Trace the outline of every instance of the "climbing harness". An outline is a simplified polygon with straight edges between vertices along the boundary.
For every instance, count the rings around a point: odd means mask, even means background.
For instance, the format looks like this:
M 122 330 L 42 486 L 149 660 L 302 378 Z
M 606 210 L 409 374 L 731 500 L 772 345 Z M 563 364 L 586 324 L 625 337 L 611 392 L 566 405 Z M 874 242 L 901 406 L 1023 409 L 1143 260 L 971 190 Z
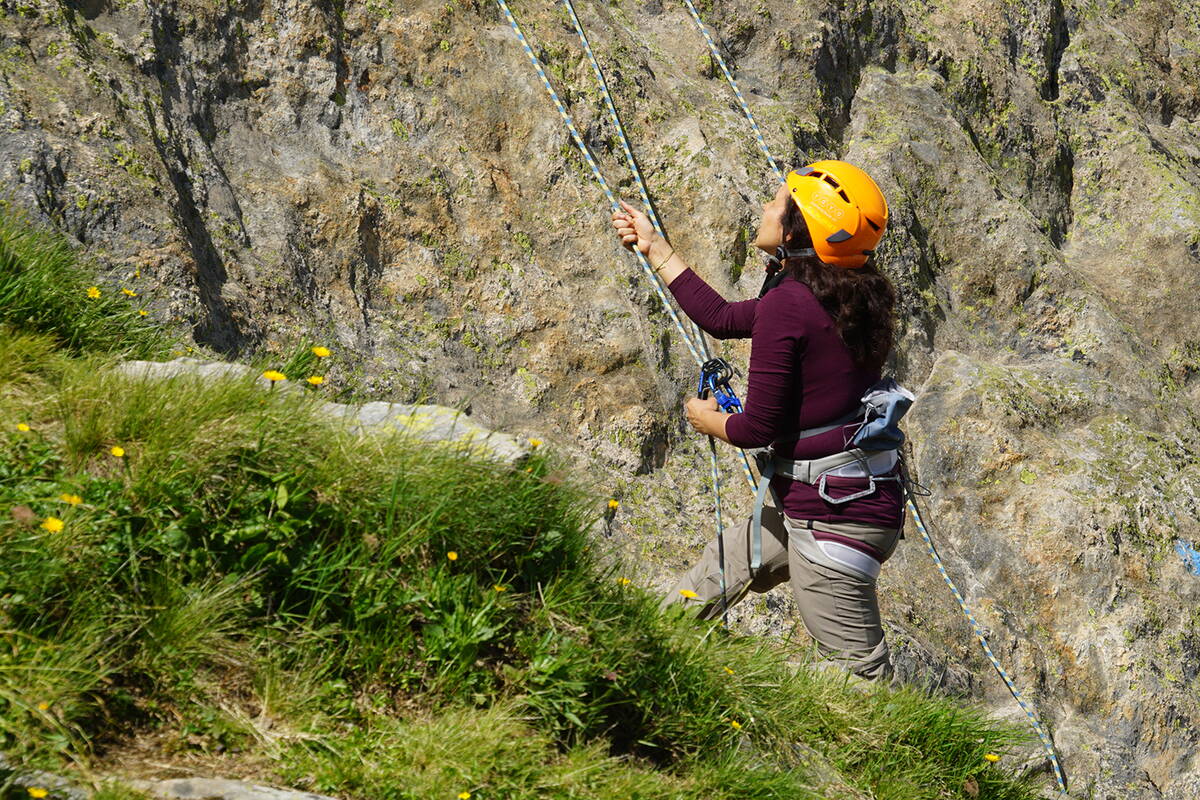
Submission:
M 900 472 L 905 493 L 906 508 L 912 517 L 925 543 L 931 559 L 953 593 L 989 660 L 1025 714 L 1039 739 L 1052 766 L 1061 797 L 1068 797 L 1066 781 L 1052 741 L 1037 717 L 1024 701 L 1012 680 L 994 655 L 986 638 L 961 594 L 949 576 L 926 528 L 915 499 L 917 495 L 903 459 L 900 459 Z M 697 26 L 704 37 L 714 58 L 718 62 L 754 132 L 759 145 L 771 167 L 782 182 L 786 180 L 770 153 L 764 138 L 731 73 L 691 0 L 683 0 Z
M 896 424 L 911 404 L 913 395 L 890 379 L 884 379 L 871 387 L 863 397 L 858 408 L 826 425 L 801 431 L 755 452 L 760 476 L 756 489 L 750 528 L 750 569 L 752 576 L 762 565 L 762 514 L 772 479 L 779 476 L 816 486 L 820 497 L 828 503 L 838 505 L 873 494 L 879 483 L 901 480 L 893 472 L 897 463 L 897 452 L 904 439 Z M 796 460 L 785 458 L 774 451 L 776 447 L 827 433 L 855 422 L 861 417 L 861 421 L 850 442 L 854 447 L 818 459 Z M 839 478 L 867 479 L 867 488 L 835 497 L 828 492 L 828 479 Z M 776 508 L 783 508 L 779 498 L 774 497 Z M 877 423 L 886 419 L 883 429 Z

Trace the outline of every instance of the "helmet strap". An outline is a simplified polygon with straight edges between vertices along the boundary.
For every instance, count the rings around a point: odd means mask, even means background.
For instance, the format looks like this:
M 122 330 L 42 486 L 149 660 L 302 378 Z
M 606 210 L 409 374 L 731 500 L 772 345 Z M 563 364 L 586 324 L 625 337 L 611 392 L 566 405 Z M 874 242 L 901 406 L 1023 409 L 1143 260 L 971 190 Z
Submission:
M 808 248 L 794 249 L 790 250 L 782 245 L 776 248 L 776 259 L 781 262 L 790 258 L 815 257 L 817 254 L 814 248 Z
M 781 282 L 784 276 L 783 270 L 785 261 L 790 258 L 796 258 L 816 256 L 816 252 L 813 248 L 794 249 L 790 250 L 782 245 L 776 248 L 774 255 L 767 254 L 767 273 L 758 297 L 761 297 Z

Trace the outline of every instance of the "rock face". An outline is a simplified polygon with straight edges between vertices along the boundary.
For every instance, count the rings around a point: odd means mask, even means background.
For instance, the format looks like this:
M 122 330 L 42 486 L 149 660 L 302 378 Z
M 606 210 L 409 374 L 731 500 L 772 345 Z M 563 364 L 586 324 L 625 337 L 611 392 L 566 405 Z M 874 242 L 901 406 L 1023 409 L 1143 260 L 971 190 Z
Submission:
M 1130 3 L 885 0 L 873 3 L 726 0 L 703 7 L 781 164 L 838 155 L 866 167 L 888 195 L 893 219 L 878 260 L 900 288 L 902 335 L 893 365 L 901 381 L 922 391 L 910 418 L 915 472 L 934 491 L 928 505 L 944 558 L 1001 658 L 1054 734 L 1076 797 L 1185 799 L 1200 794 L 1198 579 L 1177 554 L 1199 543 L 1200 324 L 1194 312 L 1200 273 L 1200 2 L 1147 0 Z M 227 356 L 277 352 L 303 334 L 354 354 L 329 381 L 358 379 L 378 401 L 434 400 L 470 410 L 486 425 L 542 434 L 596 473 L 597 484 L 623 501 L 608 534 L 661 585 L 711 536 L 703 445 L 685 432 L 677 407 L 695 379 L 690 358 L 607 228 L 607 207 L 498 9 L 486 0 L 161 2 L 0 0 L 0 180 L 12 203 L 68 233 L 94 258 L 101 286 L 134 288 L 156 316 Z M 762 275 L 747 242 L 774 180 L 681 3 L 578 4 L 667 228 L 680 252 L 726 296 L 752 296 Z M 902 673 L 980 698 L 1005 715 L 1018 713 L 913 535 L 882 577 L 882 602 Z M 521 1 L 514 8 L 606 174 L 627 197 L 634 194 L 586 60 L 559 5 Z M 735 617 L 744 630 L 782 634 L 794 625 L 790 597 L 776 593 L 744 604 Z M 744 366 L 745 346 L 726 342 L 719 350 Z M 749 497 L 733 489 L 726 504 L 743 513 Z M 727 459 L 725 485 L 737 487 L 736 462 Z

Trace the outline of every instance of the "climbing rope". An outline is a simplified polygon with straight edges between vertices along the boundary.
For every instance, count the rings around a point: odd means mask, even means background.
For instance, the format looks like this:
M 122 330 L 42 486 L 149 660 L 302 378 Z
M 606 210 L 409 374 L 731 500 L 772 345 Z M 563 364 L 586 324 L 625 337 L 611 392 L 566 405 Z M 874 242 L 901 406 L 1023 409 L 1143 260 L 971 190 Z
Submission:
M 619 204 L 594 158 L 557 93 L 505 0 L 497 0 L 500 7 L 572 137 L 613 209 L 620 210 Z M 592 65 L 637 183 L 656 230 L 662 235 L 662 229 L 649 198 L 649 194 L 613 102 L 605 80 L 573 8 L 568 4 L 568 8 Z M 696 328 L 696 342 L 685 330 L 674 307 L 667 298 L 665 289 L 643 254 L 635 248 L 634 251 L 645 274 L 699 367 L 707 362 L 707 345 L 702 333 Z M 723 539 L 723 524 L 720 499 L 720 482 L 715 445 L 710 442 L 710 467 L 714 484 L 716 526 L 719 539 Z M 741 452 L 741 465 L 746 482 L 753 487 L 755 483 L 746 454 Z
M 545 88 L 581 154 L 584 158 L 614 211 L 619 211 L 620 207 L 616 197 L 599 168 L 598 164 L 576 127 L 571 116 L 553 87 L 540 61 L 537 57 L 511 11 L 506 0 L 496 0 L 501 10 L 518 39 L 526 55 L 537 72 Z M 645 255 L 635 248 L 634 252 L 644 273 L 698 365 L 704 363 L 705 359 L 685 329 L 674 307 L 666 295 Z
M 618 135 L 627 162 L 650 220 L 657 233 L 667 238 L 656 211 L 645 180 L 635 157 L 606 80 L 571 0 L 562 0 L 570 17 L 576 33 L 586 54 L 599 87 L 611 122 Z M 718 530 L 722 530 L 721 517 L 720 490 L 714 443 L 709 442 L 712 450 L 714 490 L 716 497 L 715 505 Z M 697 325 L 689 319 L 689 323 L 706 363 L 711 357 L 706 338 Z M 757 486 L 745 450 L 739 450 L 743 475 L 752 490 Z M 660 278 L 655 272 L 654 279 L 659 284 Z
M 711 54 L 720 67 L 732 89 L 744 115 L 750 124 L 760 148 L 781 184 L 785 181 L 785 176 L 772 156 L 769 149 L 764 136 L 753 115 L 733 75 L 710 33 L 701 18 L 692 0 L 683 0 L 707 44 Z
M 1026 716 L 1038 737 L 1051 763 L 1059 788 L 1060 796 L 1067 796 L 1064 776 L 1052 742 L 1036 715 L 1024 701 L 1014 683 L 991 649 L 989 642 L 954 582 L 945 569 L 939 554 L 927 530 L 910 490 L 906 494 L 906 505 L 931 556 L 940 574 L 958 602 L 985 654 Z M 905 481 L 907 486 L 907 475 Z
M 1052 741 L 1038 718 L 1022 698 L 1013 681 L 993 653 L 989 643 L 960 592 L 947 572 L 926 528 L 913 495 L 912 485 L 905 472 L 904 479 L 907 508 L 913 518 L 937 569 L 952 592 L 987 657 L 1026 716 L 1039 739 L 1051 763 L 1061 797 L 1067 797 L 1066 782 Z M 712 55 L 720 66 L 753 130 L 759 146 L 782 183 L 784 176 L 770 153 L 764 137 L 729 68 L 691 0 L 683 0 L 696 24 L 706 41 Z
M 611 122 L 618 135 L 628 165 L 636 182 L 646 212 L 656 232 L 665 239 L 667 238 L 658 216 L 647 186 L 618 113 L 608 85 L 571 0 L 562 0 L 570 17 L 576 33 L 586 54 L 601 92 Z M 689 327 L 706 361 L 711 358 L 706 338 L 694 321 L 688 319 Z M 654 278 L 655 282 L 661 283 L 661 278 L 655 273 Z

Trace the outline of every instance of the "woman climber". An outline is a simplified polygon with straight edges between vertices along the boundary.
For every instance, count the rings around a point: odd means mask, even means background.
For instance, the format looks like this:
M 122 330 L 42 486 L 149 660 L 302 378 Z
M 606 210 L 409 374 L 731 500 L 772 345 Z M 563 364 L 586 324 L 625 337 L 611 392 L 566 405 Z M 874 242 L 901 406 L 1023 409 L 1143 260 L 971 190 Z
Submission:
M 892 671 L 878 607 L 875 579 L 899 540 L 904 516 L 897 450 L 863 450 L 850 444 L 863 422 L 862 398 L 878 381 L 893 340 L 894 288 L 869 259 L 887 224 L 887 205 L 878 187 L 863 170 L 841 161 L 821 161 L 790 173 L 771 201 L 766 202 L 754 244 L 772 257 L 759 298 L 729 303 L 706 284 L 655 230 L 645 214 L 624 202 L 612 220 L 622 243 L 645 254 L 684 312 L 714 338 L 751 338 L 751 351 L 744 414 L 724 414 L 713 398 L 688 400 L 685 415 L 694 429 L 742 448 L 772 448 L 758 463 L 767 466 L 776 507 L 762 509 L 761 533 L 752 519 L 724 534 L 725 601 L 723 597 L 718 540 L 711 542 L 700 559 L 673 587 L 663 603 L 691 602 L 702 619 L 713 619 L 751 591 L 764 592 L 790 579 L 802 619 L 823 658 L 867 679 L 889 678 Z

